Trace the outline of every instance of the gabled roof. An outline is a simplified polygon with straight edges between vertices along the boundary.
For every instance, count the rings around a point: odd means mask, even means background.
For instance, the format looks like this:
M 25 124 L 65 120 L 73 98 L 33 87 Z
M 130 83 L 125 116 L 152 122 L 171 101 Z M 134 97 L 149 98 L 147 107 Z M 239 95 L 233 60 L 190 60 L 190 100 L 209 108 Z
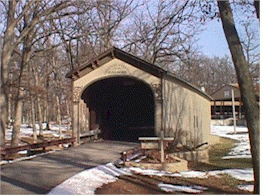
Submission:
M 228 84 L 223 84 L 220 88 L 216 90 L 212 93 L 211 92 L 211 96 L 213 96 L 215 94 L 219 91 L 227 86 L 234 88 L 239 90 L 239 85 L 236 83 L 226 83 Z
M 237 83 L 228 83 L 230 84 L 226 84 L 237 89 L 239 89 L 239 84 Z
M 188 88 L 210 100 L 212 100 L 212 97 L 198 88 L 192 84 L 184 80 L 165 70 L 157 66 L 130 54 L 126 52 L 115 47 L 112 47 L 112 48 L 99 55 L 90 61 L 87 62 L 83 64 L 77 68 L 72 70 L 68 73 L 66 75 L 67 78 L 71 78 L 74 80 L 78 79 L 92 71 L 96 69 L 115 58 L 119 59 L 123 61 L 155 76 L 161 78 L 164 76 L 166 76 L 172 79 L 180 82 L 186 85 Z
M 235 93 L 235 99 L 239 99 L 241 98 L 239 86 L 237 83 L 227 83 L 229 84 L 225 84 L 220 88 L 211 94 L 211 95 L 213 98 L 213 100 L 231 100 L 232 98 L 231 94 L 231 90 L 230 91 L 229 93 L 226 98 L 225 95 L 224 91 L 228 91 L 226 90 L 230 89 L 234 89 Z
M 75 75 L 76 76 L 82 71 L 87 68 L 88 68 L 92 69 L 90 71 L 95 69 L 108 62 L 114 58 L 117 58 L 147 72 L 159 77 L 164 72 L 166 72 L 161 68 L 156 66 L 128 53 L 115 47 L 112 47 L 112 48 L 104 52 L 93 59 L 72 70 L 68 73 L 66 75 L 67 78 L 71 78 Z

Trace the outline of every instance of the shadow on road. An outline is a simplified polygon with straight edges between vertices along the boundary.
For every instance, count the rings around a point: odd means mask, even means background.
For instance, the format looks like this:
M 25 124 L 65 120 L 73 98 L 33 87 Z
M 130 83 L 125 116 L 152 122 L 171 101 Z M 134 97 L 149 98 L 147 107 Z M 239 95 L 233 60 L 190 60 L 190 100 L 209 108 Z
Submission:
M 81 168 L 85 170 L 85 169 L 89 169 L 91 168 L 99 165 L 99 163 L 94 163 L 93 161 L 88 162 L 88 161 L 87 159 L 87 163 L 83 163 L 83 161 L 79 161 L 79 160 L 73 158 L 73 156 L 71 160 L 70 157 L 53 156 L 45 156 L 44 159 L 46 159 L 58 162 L 59 163 L 72 165 L 72 166 Z
M 132 145 L 128 143 L 100 142 L 102 143 L 88 143 L 75 148 L 70 148 L 66 150 L 59 151 L 31 159 L 4 165 L 1 166 L 1 181 L 3 182 L 1 185 L 1 194 L 46 194 L 53 188 L 69 178 L 82 171 L 117 160 L 122 150 L 129 149 Z
M 27 183 L 13 178 L 11 178 L 1 175 L 1 181 L 9 183 L 19 187 L 27 190 L 32 192 L 36 194 L 47 194 L 50 190 L 43 187 L 38 186 Z

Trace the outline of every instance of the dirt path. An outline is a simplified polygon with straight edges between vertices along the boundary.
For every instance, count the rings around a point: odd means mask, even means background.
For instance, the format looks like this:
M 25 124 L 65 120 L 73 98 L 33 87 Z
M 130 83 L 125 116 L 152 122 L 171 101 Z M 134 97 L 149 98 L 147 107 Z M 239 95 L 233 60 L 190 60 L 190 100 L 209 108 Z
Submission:
M 19 194 L 46 194 L 53 188 L 67 179 L 84 170 L 95 167 L 99 165 L 114 161 L 116 161 L 120 156 L 120 152 L 137 146 L 138 144 L 122 142 L 115 142 L 103 141 L 105 142 L 93 143 L 87 143 L 78 147 L 56 152 L 50 154 L 35 158 L 1 166 L 1 194 L 10 194 L 14 195 Z

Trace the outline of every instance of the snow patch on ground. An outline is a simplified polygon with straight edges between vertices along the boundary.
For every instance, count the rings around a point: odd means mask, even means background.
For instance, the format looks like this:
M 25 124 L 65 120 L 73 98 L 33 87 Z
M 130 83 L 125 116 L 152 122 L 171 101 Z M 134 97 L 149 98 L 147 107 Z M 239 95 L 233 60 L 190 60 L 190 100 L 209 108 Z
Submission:
M 219 177 L 219 174 L 226 174 L 230 175 L 235 178 L 241 180 L 249 181 L 253 181 L 253 169 L 233 169 L 214 171 L 205 172 L 193 171 L 188 171 L 177 173 L 172 173 L 150 169 L 143 169 L 134 167 L 126 168 L 122 168 L 118 169 L 111 163 L 107 163 L 109 164 L 99 166 L 82 172 L 65 181 L 53 189 L 47 194 L 52 195 L 56 195 L 71 194 L 75 195 L 90 194 L 94 194 L 95 190 L 105 184 L 116 181 L 118 179 L 117 176 L 122 175 L 131 175 L 133 172 L 138 173 L 145 175 L 171 176 L 185 177 L 190 178 L 196 178 L 194 177 L 202 178 L 206 178 L 209 176 L 215 176 Z M 157 185 L 163 190 L 169 192 L 173 191 L 177 191 L 191 193 L 197 193 L 201 192 L 206 189 L 206 187 L 198 186 L 183 186 L 166 184 L 162 184 Z M 241 186 L 242 189 L 248 187 L 248 190 L 253 190 L 251 186 Z
M 122 175 L 131 175 L 132 172 L 139 173 L 146 175 L 171 176 L 185 177 L 192 178 L 196 177 L 201 178 L 206 178 L 211 175 L 219 177 L 220 174 L 226 174 L 230 175 L 235 178 L 241 180 L 249 181 L 253 181 L 253 169 L 233 169 L 214 171 L 206 172 L 192 171 L 188 171 L 177 173 L 171 173 L 163 171 L 153 170 L 152 169 L 144 170 L 140 168 L 123 168 L 119 169 L 115 167 L 111 162 L 109 164 L 86 170 L 70 178 L 50 191 L 49 194 L 53 195 L 78 194 L 94 194 L 95 190 L 99 187 L 110 182 L 113 182 L 117 180 L 117 176 Z M 225 158 L 250 158 L 251 156 L 248 135 L 246 127 L 237 127 L 237 134 L 232 134 L 234 130 L 232 126 L 211 126 L 211 133 L 218 136 L 233 139 L 239 141 L 236 146 Z M 159 187 L 167 191 L 181 191 L 191 193 L 197 193 L 200 191 L 205 189 L 205 187 L 193 187 L 177 186 L 166 184 L 160 184 Z M 20 136 L 23 137 L 31 136 L 33 133 L 33 129 L 29 127 L 25 124 L 22 124 L 21 128 L 21 132 Z M 37 156 L 41 156 L 46 153 L 35 155 L 29 157 L 25 157 L 11 161 L 1 161 L 0 164 L 12 163 L 23 160 L 27 159 L 31 159 Z M 55 125 L 51 125 L 51 131 L 44 131 L 44 133 L 50 133 L 54 134 L 58 137 L 59 136 L 57 132 L 59 126 Z M 253 191 L 253 185 L 242 185 L 238 188 Z M 6 135 L 7 139 L 11 140 L 12 129 L 8 129 Z M 62 130 L 66 130 L 66 127 L 62 127 Z M 39 134 L 39 129 L 36 133 Z M 55 152 L 53 151 L 48 153 L 49 153 Z
M 248 181 L 248 182 L 253 181 L 254 181 L 253 170 L 252 168 L 247 168 L 249 169 L 232 169 L 222 170 L 212 171 L 208 172 L 208 175 L 212 175 L 216 176 L 220 174 L 227 174 L 233 177 L 234 178 L 241 180 Z
M 145 175 L 170 176 L 184 177 L 191 178 L 206 178 L 209 176 L 213 176 L 220 177 L 219 175 L 223 174 L 227 174 L 237 179 L 242 180 L 249 182 L 254 180 L 253 175 L 253 169 L 232 169 L 211 171 L 207 172 L 195 171 L 186 171 L 178 173 L 172 173 L 150 169 L 143 169 L 134 167 L 117 169 L 111 162 L 109 164 L 95 168 L 84 171 L 67 180 L 58 186 L 53 189 L 49 194 L 57 195 L 56 194 L 62 195 L 65 194 L 94 194 L 95 190 L 102 185 L 107 183 L 116 181 L 118 176 L 122 174 L 125 175 L 130 175 L 134 172 L 135 173 L 139 173 Z M 233 139 L 237 141 L 236 147 L 232 149 L 228 156 L 223 158 L 250 158 L 251 155 L 247 129 L 246 127 L 236 127 L 237 134 L 232 134 L 234 130 L 233 126 L 211 126 L 211 133 L 218 136 Z M 166 191 L 180 191 L 190 193 L 198 193 L 205 189 L 205 187 L 197 187 L 177 186 L 161 183 L 163 184 L 159 184 L 160 188 Z M 253 191 L 253 185 L 242 185 L 238 188 Z
M 33 134 L 33 128 L 28 126 L 27 124 L 21 124 L 20 133 L 20 138 L 23 137 L 31 137 Z M 43 133 L 46 134 L 50 134 L 54 136 L 54 137 L 58 137 L 60 136 L 58 130 L 59 132 L 59 125 L 51 124 L 49 126 L 50 130 L 43 130 Z M 11 129 L 7 129 L 6 134 L 6 140 L 11 140 L 12 136 L 12 127 Z M 63 131 L 67 131 L 68 129 L 68 127 L 64 125 L 61 125 L 61 130 Z M 36 134 L 39 135 L 39 124 L 36 124 Z M 61 137 L 65 138 L 67 137 L 69 137 L 64 134 L 62 132 Z M 46 127 L 46 123 L 43 123 L 43 129 L 47 128 Z
M 181 177 L 190 178 L 207 178 L 208 176 L 206 172 L 196 171 L 183 171 L 185 172 L 180 172 Z
M 50 151 L 45 153 L 35 154 L 37 155 L 32 155 L 27 157 L 23 157 L 12 160 L 2 160 L 0 161 L 0 165 L 9 164 L 10 164 L 21 161 L 26 160 L 32 159 L 36 157 L 41 156 L 55 152 L 55 149 L 54 151 Z M 24 152 L 25 151 L 21 151 L 19 152 Z M 21 154 L 23 153 L 19 153 Z
M 143 169 L 134 167 L 117 169 L 111 162 L 109 164 L 90 169 L 82 172 L 65 181 L 61 184 L 53 189 L 48 193 L 52 195 L 75 194 L 94 194 L 95 190 L 103 185 L 117 180 L 117 176 L 122 175 L 130 175 L 134 172 L 144 175 L 171 176 L 176 176 L 180 177 L 193 178 L 197 177 L 200 178 L 206 178 L 209 176 L 215 176 L 219 177 L 219 174 L 226 174 L 230 175 L 235 178 L 241 180 L 249 181 L 253 181 L 253 169 L 232 169 L 216 171 L 205 172 L 195 171 L 186 171 L 178 173 L 172 173 L 150 169 Z M 184 186 L 176 186 L 168 184 L 159 184 L 158 186 L 163 190 L 169 192 L 174 191 L 178 191 L 190 193 L 197 193 L 201 192 L 207 188 L 199 186 L 190 186 L 192 187 Z M 252 191 L 252 187 L 248 186 L 248 190 Z M 246 187 L 243 185 L 242 189 Z
M 193 187 L 195 186 L 186 186 L 174 185 L 161 183 L 157 185 L 159 186 L 158 187 L 167 192 L 172 192 L 176 191 L 180 192 L 195 193 L 200 193 L 204 190 L 207 189 L 207 188 L 199 186 Z
M 206 178 L 210 176 L 214 176 L 219 177 L 219 175 L 224 174 L 226 174 L 231 176 L 234 178 L 241 180 L 248 181 L 246 182 L 254 181 L 253 173 L 253 169 L 252 168 L 244 169 L 234 169 L 218 170 L 206 172 L 198 171 L 183 171 L 179 173 L 174 173 L 166 172 L 162 170 L 161 171 L 157 170 L 149 169 L 144 169 L 133 167 L 129 167 L 131 168 L 123 168 L 123 170 L 129 173 L 135 172 L 143 175 L 147 175 L 168 176 L 178 177 L 191 178 Z
M 144 169 L 136 167 L 130 167 L 128 168 L 122 168 L 124 171 L 131 174 L 132 173 L 136 173 L 144 175 L 148 175 L 148 176 L 152 175 L 161 176 L 167 175 L 172 176 L 177 176 L 180 174 L 173 173 L 169 173 L 162 170 L 146 169 Z
M 242 190 L 247 190 L 245 191 L 253 192 L 254 188 L 254 185 L 238 185 L 238 188 Z
M 223 157 L 223 159 L 240 158 L 251 158 L 250 144 L 249 140 L 248 131 L 247 127 L 236 127 L 236 134 L 234 134 L 234 127 L 232 126 L 211 126 L 211 134 L 226 138 L 232 139 L 237 141 L 236 146 L 229 152 L 228 156 Z
M 122 175 L 129 174 L 117 168 L 111 163 L 107 163 L 109 164 L 99 166 L 82 172 L 65 181 L 64 182 L 53 189 L 47 194 L 52 195 L 65 195 L 63 194 L 81 195 L 94 194 L 95 190 L 99 187 L 105 184 L 116 181 L 117 180 L 117 176 Z

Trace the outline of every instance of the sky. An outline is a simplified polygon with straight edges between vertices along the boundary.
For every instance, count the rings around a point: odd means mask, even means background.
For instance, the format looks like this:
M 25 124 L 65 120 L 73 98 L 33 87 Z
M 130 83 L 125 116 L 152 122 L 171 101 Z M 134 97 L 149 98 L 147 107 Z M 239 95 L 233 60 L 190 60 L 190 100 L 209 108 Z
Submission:
M 226 55 L 230 56 L 230 53 L 225 36 L 223 30 L 222 24 L 221 22 L 217 20 L 214 20 L 207 23 L 205 28 L 206 28 L 198 37 L 199 41 L 198 42 L 199 48 L 200 46 L 202 53 L 210 57 L 216 56 L 218 57 L 222 57 Z
M 198 36 L 197 36 L 199 39 L 198 44 L 203 54 L 207 55 L 210 57 L 215 57 L 213 56 L 222 57 L 225 55 L 231 56 L 224 33 L 222 25 L 221 19 L 215 19 L 207 22 L 204 28 L 207 28 Z M 252 23 L 250 29 L 260 32 L 259 25 L 259 24 L 255 14 L 250 11 L 253 7 L 245 9 L 241 9 L 241 7 L 236 7 L 232 6 L 234 19 L 238 35 L 242 41 L 243 38 L 246 39 L 246 34 L 245 34 L 243 26 L 242 27 L 243 22 L 248 22 Z M 258 32 L 257 34 L 255 35 L 260 36 Z M 257 50 L 256 52 L 259 52 L 259 48 Z M 260 42 L 259 39 L 256 41 Z M 244 11 L 249 10 L 246 12 Z

